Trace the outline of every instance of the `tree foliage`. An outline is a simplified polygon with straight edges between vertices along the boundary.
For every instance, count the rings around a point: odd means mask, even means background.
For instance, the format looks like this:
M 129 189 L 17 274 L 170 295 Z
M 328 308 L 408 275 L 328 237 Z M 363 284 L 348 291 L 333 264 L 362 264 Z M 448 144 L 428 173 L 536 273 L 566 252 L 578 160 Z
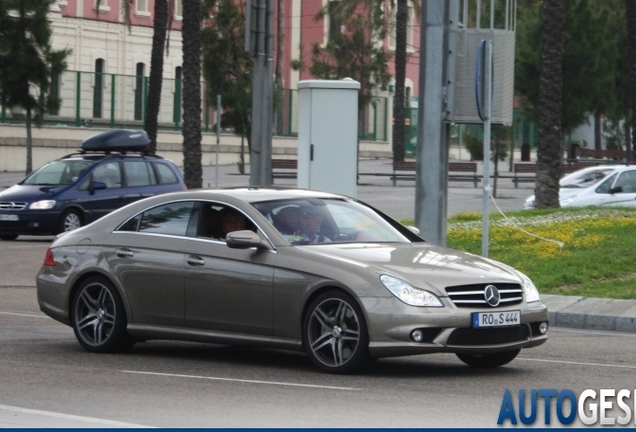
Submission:
M 361 87 L 358 100 L 361 116 L 364 109 L 372 99 L 376 88 L 386 89 L 391 78 L 387 65 L 390 55 L 377 41 L 385 40 L 386 32 L 385 18 L 381 12 L 380 0 L 342 0 L 337 2 L 328 2 L 326 7 L 322 9 L 316 18 L 321 19 L 327 17 L 331 20 L 330 27 L 343 30 L 330 32 L 328 41 L 324 47 L 317 43 L 313 44 L 311 48 L 311 64 L 309 71 L 316 77 L 320 79 L 336 79 L 351 78 L 361 83 Z
M 32 172 L 32 138 L 31 131 L 33 114 L 40 116 L 59 107 L 60 101 L 50 92 L 52 76 L 59 76 L 66 68 L 66 58 L 72 51 L 68 49 L 54 50 L 51 45 L 51 30 L 48 18 L 49 7 L 56 0 L 0 0 L 0 99 L 5 107 L 22 107 L 26 112 L 27 146 L 26 174 Z
M 624 38 L 620 37 L 625 28 L 620 5 L 614 0 L 599 2 L 588 0 L 560 0 L 565 5 L 566 23 L 564 29 L 564 48 L 562 74 L 563 80 L 563 104 L 561 116 L 563 132 L 566 136 L 586 121 L 589 113 L 607 114 L 620 112 L 624 116 L 624 110 L 618 102 L 619 96 L 625 89 L 620 76 L 623 72 L 616 67 L 620 62 L 620 54 L 624 47 Z M 540 48 L 541 44 L 542 29 L 549 31 L 546 23 L 542 23 L 541 14 L 543 2 L 521 2 L 519 9 L 517 31 L 517 48 L 515 70 L 515 90 L 524 108 L 537 120 L 539 112 L 539 98 L 540 74 L 542 65 Z
M 232 128 L 237 135 L 246 136 L 250 147 L 251 123 L 253 63 L 244 51 L 245 29 L 245 17 L 244 4 L 239 5 L 232 0 L 207 0 L 205 4 L 206 8 L 214 10 L 214 17 L 210 25 L 203 30 L 202 35 L 204 76 L 208 85 L 206 96 L 210 102 L 216 101 L 216 95 L 222 95 L 222 101 L 223 115 L 221 121 L 222 126 Z

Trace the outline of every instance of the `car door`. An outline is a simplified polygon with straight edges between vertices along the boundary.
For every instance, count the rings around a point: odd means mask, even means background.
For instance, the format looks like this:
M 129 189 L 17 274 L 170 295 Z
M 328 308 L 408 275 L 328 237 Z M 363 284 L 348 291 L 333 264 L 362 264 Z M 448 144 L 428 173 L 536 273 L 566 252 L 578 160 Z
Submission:
M 612 192 L 606 199 L 603 205 L 614 205 L 636 207 L 636 169 L 628 169 L 619 173 L 616 181 L 613 186 Z
M 228 206 L 218 202 L 203 202 L 201 210 L 201 216 L 197 235 L 188 241 L 185 252 L 185 289 L 186 323 L 187 327 L 211 330 L 266 335 L 271 334 L 273 322 L 273 278 L 276 255 L 275 251 L 252 248 L 248 249 L 230 249 L 216 232 L 222 224 L 220 218 Z M 247 228 L 257 231 L 256 225 L 242 212 L 240 213 L 245 219 Z
M 93 170 L 88 178 L 79 185 L 78 189 L 79 193 L 76 201 L 83 207 L 87 214 L 87 223 L 97 219 L 126 204 L 123 196 L 125 193 L 120 165 L 118 161 L 110 161 L 98 165 Z
M 183 327 L 185 320 L 184 271 L 184 252 L 187 242 L 186 234 L 189 224 L 195 224 L 198 214 L 198 209 L 193 201 L 181 201 L 168 203 L 149 209 L 126 222 L 109 237 L 109 243 L 104 246 L 104 254 L 113 271 L 123 287 L 133 315 L 132 320 L 138 323 Z

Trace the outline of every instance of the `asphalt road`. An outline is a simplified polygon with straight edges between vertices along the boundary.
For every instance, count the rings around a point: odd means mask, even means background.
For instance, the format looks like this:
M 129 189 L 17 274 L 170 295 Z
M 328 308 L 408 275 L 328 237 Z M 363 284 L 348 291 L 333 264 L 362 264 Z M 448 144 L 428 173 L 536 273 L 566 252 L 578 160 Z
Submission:
M 472 369 L 464 365 L 453 355 L 441 354 L 380 360 L 369 374 L 349 376 L 334 376 L 319 372 L 305 355 L 284 351 L 156 341 L 137 344 L 130 353 L 111 355 L 89 354 L 75 340 L 72 329 L 49 319 L 38 310 L 34 279 L 51 238 L 22 237 L 16 241 L 0 243 L 0 427 L 131 427 L 138 426 L 185 427 L 495 427 L 506 388 L 516 397 L 520 389 L 572 389 L 577 395 L 585 389 L 633 389 L 633 376 L 636 369 L 636 338 L 632 334 L 552 329 L 549 341 L 541 347 L 525 350 L 510 365 L 493 370 Z M 537 425 L 544 425 L 543 406 L 540 400 Z

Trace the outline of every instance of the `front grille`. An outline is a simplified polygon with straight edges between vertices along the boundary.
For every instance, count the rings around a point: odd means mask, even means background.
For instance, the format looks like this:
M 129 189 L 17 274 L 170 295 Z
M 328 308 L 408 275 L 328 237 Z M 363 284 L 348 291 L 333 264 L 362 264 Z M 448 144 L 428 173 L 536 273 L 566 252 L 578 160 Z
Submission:
M 523 299 L 521 286 L 519 284 L 503 283 L 492 284 L 484 283 L 479 284 L 456 286 L 446 288 L 446 292 L 451 300 L 457 307 L 470 308 L 492 307 L 486 301 L 484 294 L 485 288 L 489 285 L 494 285 L 498 290 L 501 296 L 501 299 L 497 307 L 504 307 L 520 303 Z
M 529 330 L 527 325 L 521 325 L 521 326 L 501 328 L 488 328 L 484 329 L 464 328 L 457 329 L 453 331 L 447 341 L 447 345 L 458 346 L 474 346 L 497 345 L 518 342 L 527 340 L 529 336 Z
M 27 202 L 0 202 L 0 210 L 9 211 L 13 211 L 22 210 L 27 206 Z

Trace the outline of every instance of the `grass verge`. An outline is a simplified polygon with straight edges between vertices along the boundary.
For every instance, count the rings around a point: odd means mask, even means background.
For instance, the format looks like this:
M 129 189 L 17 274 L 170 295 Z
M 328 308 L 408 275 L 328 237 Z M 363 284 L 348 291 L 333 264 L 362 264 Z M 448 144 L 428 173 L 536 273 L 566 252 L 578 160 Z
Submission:
M 529 210 L 507 214 L 507 219 L 496 213 L 490 216 L 489 257 L 510 265 L 527 274 L 533 281 L 541 293 L 627 299 L 636 299 L 636 208 L 593 208 Z M 448 220 L 447 245 L 452 248 L 481 255 L 482 222 L 480 213 L 459 213 Z

